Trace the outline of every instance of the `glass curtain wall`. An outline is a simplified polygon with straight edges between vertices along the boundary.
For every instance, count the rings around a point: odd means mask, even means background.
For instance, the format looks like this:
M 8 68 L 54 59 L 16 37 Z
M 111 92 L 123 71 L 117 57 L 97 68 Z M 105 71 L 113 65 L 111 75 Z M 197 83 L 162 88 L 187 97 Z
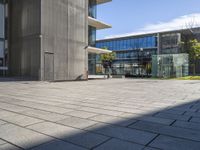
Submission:
M 96 43 L 96 47 L 100 48 L 104 48 L 105 47 L 109 49 L 110 50 L 116 50 L 114 51 L 120 50 L 118 51 L 125 50 L 130 50 L 144 48 L 142 49 L 149 48 L 156 48 L 157 46 L 157 36 L 145 36 L 147 37 L 131 38 L 124 38 L 111 40 L 99 41 Z
M 189 74 L 189 58 L 188 54 L 183 54 L 183 53 L 181 54 L 168 54 L 156 55 L 152 56 L 152 62 L 153 66 L 152 69 L 152 73 L 153 77 L 167 78 L 176 77 L 181 77 L 188 76 Z
M 3 75 L 5 68 L 4 68 L 6 65 L 6 59 L 5 44 L 5 37 L 6 39 L 5 34 L 5 5 L 3 0 L 0 0 L 0 75 Z
M 88 15 L 93 18 L 96 18 L 97 16 L 97 5 L 96 0 L 89 0 L 89 9 L 88 13 L 90 13 Z
M 147 35 L 149 36 L 139 37 L 133 37 L 117 39 L 100 41 L 97 41 L 96 46 L 96 47 L 101 48 L 107 48 L 116 52 L 116 58 L 114 62 L 113 63 L 112 74 L 115 75 L 137 76 L 150 76 L 151 74 L 151 56 L 157 54 L 157 35 Z
M 88 68 L 89 66 L 88 70 L 89 75 L 95 75 L 96 73 L 96 54 L 89 53 L 88 58 Z M 89 38 L 88 39 L 88 45 L 94 47 L 95 47 L 96 37 L 96 28 L 95 28 L 91 26 L 89 26 L 88 31 Z M 96 18 L 97 16 L 97 5 L 96 0 L 89 0 L 89 9 L 88 13 L 89 13 L 88 15 L 93 18 Z

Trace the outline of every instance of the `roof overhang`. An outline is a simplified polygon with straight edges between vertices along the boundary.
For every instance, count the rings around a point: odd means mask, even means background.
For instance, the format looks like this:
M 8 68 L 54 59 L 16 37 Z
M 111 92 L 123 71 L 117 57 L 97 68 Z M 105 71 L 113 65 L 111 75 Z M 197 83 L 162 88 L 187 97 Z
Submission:
M 88 16 L 88 24 L 93 27 L 94 27 L 98 30 L 102 29 L 111 28 L 112 26 L 98 20 L 94 18 Z
M 102 4 L 105 3 L 113 1 L 111 0 L 97 0 L 97 4 Z
M 87 51 L 90 53 L 101 54 L 111 53 L 112 51 L 98 48 L 94 47 L 89 47 L 91 46 L 87 47 Z

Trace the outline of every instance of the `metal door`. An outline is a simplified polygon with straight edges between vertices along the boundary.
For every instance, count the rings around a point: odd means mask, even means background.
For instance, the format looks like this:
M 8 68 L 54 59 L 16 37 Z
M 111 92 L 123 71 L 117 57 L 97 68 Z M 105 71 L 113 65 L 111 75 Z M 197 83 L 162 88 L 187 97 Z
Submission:
M 45 62 L 44 67 L 44 72 L 45 80 L 48 81 L 53 81 L 54 79 L 54 54 L 52 53 L 45 53 L 45 59 L 44 57 Z

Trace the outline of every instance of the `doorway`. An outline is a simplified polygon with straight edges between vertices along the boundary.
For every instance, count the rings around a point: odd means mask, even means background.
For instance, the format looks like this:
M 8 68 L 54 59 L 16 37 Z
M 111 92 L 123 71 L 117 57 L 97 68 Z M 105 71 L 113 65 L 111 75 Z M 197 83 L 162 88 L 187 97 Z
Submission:
M 44 77 L 46 81 L 53 81 L 54 79 L 54 54 L 53 53 L 49 53 L 45 52 L 44 65 Z

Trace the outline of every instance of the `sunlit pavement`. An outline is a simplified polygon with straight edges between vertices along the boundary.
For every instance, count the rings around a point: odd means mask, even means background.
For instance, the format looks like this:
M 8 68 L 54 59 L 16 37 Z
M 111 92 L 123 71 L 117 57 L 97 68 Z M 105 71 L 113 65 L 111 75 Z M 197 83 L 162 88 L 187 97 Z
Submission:
M 0 82 L 0 150 L 18 150 L 22 149 L 45 150 L 82 150 L 86 149 L 103 150 L 155 150 L 159 149 L 168 150 L 200 150 L 200 81 L 157 80 L 111 79 L 113 80 L 96 80 L 85 82 L 60 82 L 56 83 L 19 81 L 5 82 Z

